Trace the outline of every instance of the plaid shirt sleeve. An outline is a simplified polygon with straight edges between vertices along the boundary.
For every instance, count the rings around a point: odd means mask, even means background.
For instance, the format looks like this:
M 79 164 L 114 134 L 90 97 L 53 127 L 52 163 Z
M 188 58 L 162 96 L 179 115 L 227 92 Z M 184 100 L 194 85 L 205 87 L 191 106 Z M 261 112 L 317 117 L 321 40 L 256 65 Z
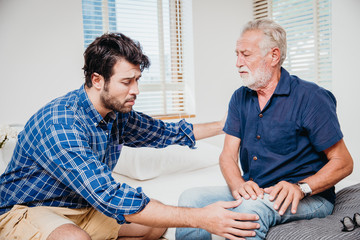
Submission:
M 193 132 L 193 125 L 183 120 L 177 123 L 168 123 L 151 117 L 139 112 L 131 111 L 128 118 L 126 123 L 123 123 L 125 126 L 123 130 L 122 136 L 124 144 L 131 147 L 148 147 L 163 148 L 173 144 L 184 145 L 194 148 L 196 141 Z
M 120 223 L 126 222 L 124 216 L 138 212 L 142 210 L 150 200 L 143 192 L 141 188 L 134 189 L 124 183 L 122 184 L 115 182 L 111 175 L 111 169 L 101 161 L 97 157 L 89 145 L 89 135 L 85 133 L 83 129 L 77 129 L 73 126 L 58 124 L 53 124 L 45 131 L 41 142 L 40 142 L 35 154 L 44 168 L 63 184 L 68 186 L 74 191 L 81 196 L 90 204 L 95 208 L 106 215 L 114 218 Z

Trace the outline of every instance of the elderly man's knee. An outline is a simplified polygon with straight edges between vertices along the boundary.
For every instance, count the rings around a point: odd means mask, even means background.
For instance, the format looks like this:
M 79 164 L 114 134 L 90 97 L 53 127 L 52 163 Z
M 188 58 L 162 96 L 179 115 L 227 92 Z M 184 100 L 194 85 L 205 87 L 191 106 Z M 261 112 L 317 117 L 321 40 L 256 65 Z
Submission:
M 180 196 L 178 201 L 178 205 L 184 207 L 203 207 L 201 203 L 201 199 L 203 198 L 199 192 L 199 188 L 192 188 L 184 191 Z
M 243 199 L 243 202 L 237 207 L 233 209 L 233 211 L 245 213 L 251 213 L 258 214 L 260 217 L 264 215 L 270 215 L 274 213 L 275 211 L 273 208 L 273 202 L 270 201 L 267 194 L 266 193 L 263 199 L 258 197 L 256 200 L 251 199 L 247 200 Z

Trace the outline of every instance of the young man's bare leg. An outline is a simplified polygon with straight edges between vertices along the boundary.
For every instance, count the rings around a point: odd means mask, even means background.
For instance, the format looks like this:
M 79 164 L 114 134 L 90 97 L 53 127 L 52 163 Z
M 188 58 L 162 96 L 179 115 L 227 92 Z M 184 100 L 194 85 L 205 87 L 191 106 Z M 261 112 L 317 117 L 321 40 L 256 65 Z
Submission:
M 53 231 L 50 234 L 47 238 L 47 240 L 91 240 L 91 239 L 87 232 L 77 226 L 78 225 L 72 224 L 65 224 L 58 227 Z
M 160 228 L 150 227 L 134 223 L 130 223 L 132 224 L 123 224 L 119 231 L 119 239 L 124 240 L 128 240 L 126 239 L 133 240 L 146 240 L 144 239 L 152 240 L 156 240 L 160 238 L 166 232 L 167 228 Z

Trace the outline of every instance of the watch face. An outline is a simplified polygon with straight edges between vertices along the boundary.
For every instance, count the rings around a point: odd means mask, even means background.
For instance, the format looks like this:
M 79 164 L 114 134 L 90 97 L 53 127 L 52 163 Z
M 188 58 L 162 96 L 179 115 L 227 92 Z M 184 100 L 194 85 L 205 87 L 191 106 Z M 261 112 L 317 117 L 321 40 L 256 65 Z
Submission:
M 302 191 L 305 195 L 306 196 L 310 195 L 312 192 L 311 188 L 310 187 L 307 183 L 299 183 L 299 185 Z

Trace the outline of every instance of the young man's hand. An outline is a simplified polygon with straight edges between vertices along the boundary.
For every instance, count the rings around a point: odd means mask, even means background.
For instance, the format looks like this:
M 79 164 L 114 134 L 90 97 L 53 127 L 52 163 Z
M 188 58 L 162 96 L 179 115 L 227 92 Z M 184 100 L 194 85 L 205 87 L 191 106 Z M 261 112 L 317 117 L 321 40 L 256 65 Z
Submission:
M 241 200 L 227 202 L 223 201 L 217 202 L 206 207 L 202 208 L 202 214 L 199 215 L 199 219 L 200 221 L 198 227 L 206 230 L 211 233 L 233 240 L 245 239 L 241 237 L 246 237 L 255 236 L 254 229 L 257 229 L 261 226 L 257 223 L 253 222 L 259 219 L 258 215 L 252 214 L 248 214 L 233 212 L 227 209 L 231 208 L 235 208 L 241 204 Z

